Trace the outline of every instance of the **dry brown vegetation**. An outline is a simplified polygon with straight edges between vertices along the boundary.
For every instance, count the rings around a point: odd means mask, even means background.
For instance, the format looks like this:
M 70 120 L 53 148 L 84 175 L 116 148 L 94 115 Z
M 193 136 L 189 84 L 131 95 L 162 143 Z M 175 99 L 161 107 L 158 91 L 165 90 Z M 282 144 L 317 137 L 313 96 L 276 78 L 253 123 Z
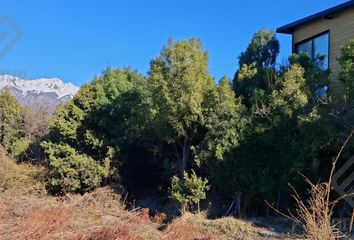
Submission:
M 0 144 L 0 195 L 6 191 L 8 195 L 9 194 L 14 195 L 22 195 L 31 194 L 40 195 L 45 194 L 45 185 L 44 183 L 45 171 L 43 167 L 36 167 L 32 165 L 23 163 L 24 164 L 17 164 L 15 160 L 10 158 L 6 156 L 5 151 Z
M 267 202 L 270 207 L 280 214 L 292 220 L 296 224 L 300 225 L 304 232 L 303 236 L 305 239 L 318 240 L 333 240 L 347 238 L 337 227 L 336 224 L 332 223 L 332 217 L 334 213 L 334 209 L 339 202 L 347 197 L 352 196 L 353 192 L 349 192 L 332 200 L 331 196 L 334 190 L 332 185 L 337 163 L 345 147 L 354 134 L 354 129 L 342 146 L 337 156 L 333 161 L 328 181 L 315 184 L 312 182 L 305 176 L 299 173 L 309 187 L 308 190 L 309 197 L 305 200 L 300 196 L 294 187 L 290 185 L 294 193 L 293 197 L 295 201 L 296 205 L 295 213 L 290 211 L 285 214 L 276 209 Z
M 17 164 L 16 161 L 2 154 L 0 160 L 1 167 L 0 184 L 0 239 L 4 240 L 21 239 L 55 239 L 82 240 L 86 239 L 99 240 L 180 240 L 243 239 L 266 239 L 260 236 L 260 231 L 265 232 L 264 228 L 257 228 L 248 222 L 230 217 L 214 220 L 209 220 L 202 214 L 195 215 L 187 213 L 168 222 L 165 214 L 161 213 L 151 215 L 148 209 L 140 209 L 128 210 L 122 202 L 121 196 L 109 187 L 101 188 L 84 195 L 74 194 L 61 197 L 50 196 L 45 192 L 43 168 L 24 164 Z
M 327 200 L 327 198 L 330 194 L 332 189 L 329 183 L 312 184 L 312 182 L 305 178 L 310 187 L 309 191 L 310 197 L 305 201 L 299 196 L 295 190 L 294 191 L 295 193 L 294 198 L 297 204 L 296 215 L 290 214 L 291 218 L 297 223 L 301 225 L 304 230 L 304 234 L 306 237 L 306 239 L 319 240 L 333 240 L 338 239 L 341 235 L 340 231 L 336 227 L 331 221 L 333 213 L 333 207 L 335 206 L 335 202 Z
M 232 218 L 226 218 L 215 220 L 209 220 L 202 215 L 195 215 L 188 213 L 174 220 L 168 224 L 164 224 L 165 218 L 164 214 L 149 215 L 149 209 L 126 210 L 120 200 L 120 196 L 114 193 L 110 188 L 106 187 L 84 195 L 70 195 L 61 198 L 46 196 L 39 197 L 32 195 L 14 198 L 7 194 L 0 197 L 0 239 L 67 239 L 74 240 L 93 239 L 142 240 L 159 239 L 163 240 L 226 239 L 259 239 L 254 227 L 250 223 Z

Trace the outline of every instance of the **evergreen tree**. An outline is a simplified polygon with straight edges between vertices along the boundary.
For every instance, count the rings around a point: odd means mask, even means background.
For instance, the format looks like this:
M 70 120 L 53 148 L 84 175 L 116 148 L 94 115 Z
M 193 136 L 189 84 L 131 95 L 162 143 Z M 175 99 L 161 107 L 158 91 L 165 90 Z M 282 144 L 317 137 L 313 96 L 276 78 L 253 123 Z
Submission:
M 22 130 L 21 128 L 23 108 L 18 102 L 15 97 L 11 95 L 9 91 L 2 91 L 0 94 L 0 144 L 4 146 L 6 150 L 11 151 L 13 150 L 13 146 L 16 141 L 22 137 L 21 134 Z
M 208 185 L 208 179 L 203 179 L 197 176 L 193 169 L 190 177 L 187 172 L 184 172 L 182 177 L 173 176 L 171 179 L 170 198 L 174 200 L 179 203 L 182 208 L 182 214 L 186 211 L 189 205 L 193 204 L 197 204 L 198 210 L 200 212 L 200 201 L 206 199 L 206 192 L 211 189 Z
M 352 41 L 343 47 L 342 47 L 341 51 L 342 53 L 340 59 L 339 57 L 339 62 L 341 66 L 342 70 L 340 74 L 340 79 L 344 84 L 346 93 L 345 94 L 345 100 L 352 100 L 354 97 L 354 40 L 352 40 Z
M 159 122 L 160 136 L 169 143 L 175 145 L 177 159 L 180 159 L 179 170 L 181 174 L 191 165 L 191 148 L 200 136 L 201 128 L 205 127 L 206 123 L 205 109 L 203 109 L 207 94 L 215 88 L 213 80 L 208 71 L 208 54 L 202 50 L 200 41 L 196 39 L 192 39 L 188 41 L 173 42 L 171 39 L 168 44 L 162 51 L 161 55 L 153 60 L 151 64 L 149 83 L 153 94 L 154 107 L 158 115 L 157 118 Z
M 132 172 L 125 171 L 133 171 L 132 166 L 138 166 L 134 171 L 139 173 L 138 169 L 144 169 L 139 164 L 143 165 L 148 160 L 143 158 L 148 156 L 145 149 L 145 143 L 149 141 L 149 125 L 153 116 L 151 105 L 151 99 L 146 80 L 143 76 L 129 69 L 107 69 L 101 76 L 95 77 L 93 81 L 83 86 L 73 100 L 59 106 L 55 114 L 53 122 L 50 128 L 50 141 L 54 144 L 67 146 L 75 150 L 77 155 L 83 155 L 83 159 L 91 159 L 97 162 L 98 166 L 106 167 L 109 158 L 110 174 L 100 179 L 103 181 L 115 180 L 119 178 L 118 169 L 121 168 L 119 172 L 128 177 L 133 176 Z M 44 145 L 47 153 L 50 149 L 47 147 L 53 145 Z
M 253 35 L 253 36 L 246 50 L 239 55 L 239 69 L 234 76 L 233 83 L 236 93 L 243 96 L 247 99 L 250 98 L 254 89 L 259 89 L 266 90 L 275 85 L 274 79 L 276 59 L 279 53 L 280 47 L 279 42 L 275 36 L 274 32 L 262 29 Z

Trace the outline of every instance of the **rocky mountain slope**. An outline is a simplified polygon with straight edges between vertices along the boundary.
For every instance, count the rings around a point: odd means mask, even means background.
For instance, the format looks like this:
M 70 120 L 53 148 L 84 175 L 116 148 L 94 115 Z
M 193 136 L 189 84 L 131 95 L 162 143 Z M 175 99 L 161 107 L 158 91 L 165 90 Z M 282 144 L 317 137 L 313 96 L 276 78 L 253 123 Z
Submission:
M 0 75 L 0 91 L 6 89 L 10 91 L 18 100 L 23 105 L 35 108 L 43 108 L 50 112 L 53 112 L 56 106 L 62 103 L 71 99 L 75 95 L 79 88 L 71 83 L 65 83 L 61 80 L 57 78 L 43 78 L 32 80 L 28 80 L 8 75 Z

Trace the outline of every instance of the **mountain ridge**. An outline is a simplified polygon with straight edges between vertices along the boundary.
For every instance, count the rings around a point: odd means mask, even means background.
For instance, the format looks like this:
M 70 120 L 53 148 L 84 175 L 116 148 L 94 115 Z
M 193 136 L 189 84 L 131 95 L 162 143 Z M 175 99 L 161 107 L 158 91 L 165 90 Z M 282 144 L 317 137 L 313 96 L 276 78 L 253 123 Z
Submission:
M 53 112 L 55 110 L 56 106 L 73 98 L 74 96 L 80 88 L 76 86 L 70 82 L 66 83 L 58 78 L 48 78 L 30 79 L 25 79 L 9 75 L 0 75 L 0 90 L 8 89 L 17 99 L 22 105 L 34 108 L 46 108 L 49 112 Z

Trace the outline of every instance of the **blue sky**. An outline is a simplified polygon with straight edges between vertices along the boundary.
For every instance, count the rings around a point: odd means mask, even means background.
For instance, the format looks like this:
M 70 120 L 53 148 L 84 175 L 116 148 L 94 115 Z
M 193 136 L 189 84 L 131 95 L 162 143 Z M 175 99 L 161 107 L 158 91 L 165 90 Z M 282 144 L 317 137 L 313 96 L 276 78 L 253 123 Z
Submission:
M 253 33 L 262 27 L 272 29 L 332 6 L 345 2 L 345 0 L 299 0 L 295 1 L 283 0 L 274 0 L 270 1 L 258 0 L 243 1 L 239 0 L 183 0 L 179 1 L 165 0 L 131 0 L 127 1 L 111 0 L 102 0 L 98 1 L 88 0 L 62 0 L 58 1 L 50 0 L 0 0 L 0 15 L 6 15 L 12 18 L 22 30 L 22 35 L 15 45 L 0 60 L 0 73 L 18 74 L 25 75 L 30 79 L 42 77 L 58 77 L 65 81 L 80 85 L 91 80 L 93 76 L 101 73 L 107 66 L 116 67 L 122 67 L 129 66 L 144 74 L 148 71 L 150 60 L 159 54 L 162 47 L 170 36 L 176 40 L 196 37 L 202 40 L 204 48 L 209 51 L 209 64 L 212 75 L 219 79 L 224 75 L 232 77 L 237 68 L 237 57 L 246 47 Z M 286 58 L 290 52 L 291 37 L 287 35 L 278 35 L 281 42 L 281 52 L 280 61 Z

